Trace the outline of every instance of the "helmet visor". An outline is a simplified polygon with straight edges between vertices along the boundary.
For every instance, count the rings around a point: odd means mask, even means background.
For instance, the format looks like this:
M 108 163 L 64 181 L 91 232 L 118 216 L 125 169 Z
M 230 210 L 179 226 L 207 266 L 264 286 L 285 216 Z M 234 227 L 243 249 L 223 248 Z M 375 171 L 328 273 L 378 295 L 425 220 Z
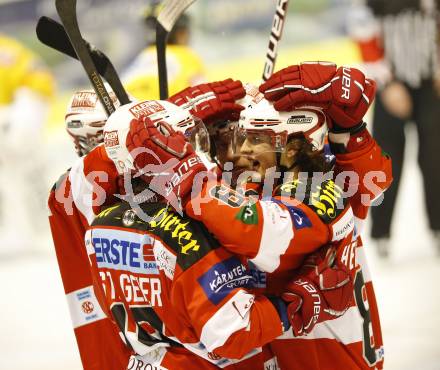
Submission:
M 236 127 L 234 131 L 232 144 L 234 155 L 239 155 L 248 150 L 252 150 L 260 152 L 283 152 L 285 148 L 287 136 L 286 133 L 275 133 L 271 130 L 259 130 L 245 129 L 241 127 Z
M 191 144 L 196 152 L 201 154 L 205 154 L 205 155 L 209 154 L 210 148 L 210 143 L 209 134 L 207 129 L 202 120 L 198 119 L 199 118 L 194 117 L 194 125 L 186 130 L 184 134 L 186 138 Z

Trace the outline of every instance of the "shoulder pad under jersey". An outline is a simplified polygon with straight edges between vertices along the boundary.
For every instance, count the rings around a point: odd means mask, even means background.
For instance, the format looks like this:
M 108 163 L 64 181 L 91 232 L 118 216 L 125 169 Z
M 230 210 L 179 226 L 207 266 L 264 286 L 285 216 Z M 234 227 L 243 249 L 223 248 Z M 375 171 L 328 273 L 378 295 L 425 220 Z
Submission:
M 346 207 L 348 202 L 346 197 L 343 197 L 343 189 L 335 183 L 333 179 L 326 179 L 320 182 L 309 178 L 306 182 L 299 179 L 296 179 L 292 181 L 284 183 L 276 188 L 274 196 L 290 197 L 300 201 L 315 212 L 325 224 L 330 224 L 343 212 Z

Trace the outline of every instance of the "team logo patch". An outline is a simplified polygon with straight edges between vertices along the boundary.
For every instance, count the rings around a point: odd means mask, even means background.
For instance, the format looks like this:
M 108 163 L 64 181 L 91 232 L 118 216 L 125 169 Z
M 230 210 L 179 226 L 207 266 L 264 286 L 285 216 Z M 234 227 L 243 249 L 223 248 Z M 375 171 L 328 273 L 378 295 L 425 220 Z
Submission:
M 135 212 L 131 209 L 124 212 L 122 218 L 122 222 L 126 227 L 130 227 L 131 226 L 135 223 L 136 217 L 136 216 Z
M 222 301 L 230 292 L 236 288 L 249 288 L 252 286 L 253 278 L 244 265 L 235 257 L 232 257 L 227 260 L 218 263 L 212 267 L 198 279 L 198 281 L 210 301 L 216 305 Z
M 93 303 L 89 301 L 84 301 L 81 306 L 82 310 L 85 314 L 91 314 L 93 312 L 94 308 L 94 307 Z
M 144 101 L 135 105 L 129 109 L 129 110 L 135 118 L 138 118 L 142 116 L 148 116 L 155 113 L 162 111 L 166 110 L 165 109 L 161 104 L 156 101 Z
M 117 146 L 119 145 L 119 141 L 118 137 L 117 130 L 113 130 L 115 131 L 106 131 L 104 134 L 104 143 L 105 147 L 112 147 Z

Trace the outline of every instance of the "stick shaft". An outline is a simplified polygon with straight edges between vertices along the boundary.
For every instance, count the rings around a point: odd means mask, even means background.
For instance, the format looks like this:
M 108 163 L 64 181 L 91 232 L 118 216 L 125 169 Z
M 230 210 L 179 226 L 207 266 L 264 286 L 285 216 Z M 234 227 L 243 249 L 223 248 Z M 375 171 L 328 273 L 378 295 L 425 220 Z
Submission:
M 56 0 L 56 8 L 58 13 L 75 51 L 96 93 L 108 116 L 115 111 L 115 107 L 95 66 L 87 46 L 82 38 L 77 20 L 76 11 L 76 0 Z
M 277 56 L 278 44 L 282 37 L 283 31 L 289 0 L 277 0 L 277 4 L 272 24 L 270 37 L 266 55 L 265 63 L 262 77 L 265 82 L 273 73 Z

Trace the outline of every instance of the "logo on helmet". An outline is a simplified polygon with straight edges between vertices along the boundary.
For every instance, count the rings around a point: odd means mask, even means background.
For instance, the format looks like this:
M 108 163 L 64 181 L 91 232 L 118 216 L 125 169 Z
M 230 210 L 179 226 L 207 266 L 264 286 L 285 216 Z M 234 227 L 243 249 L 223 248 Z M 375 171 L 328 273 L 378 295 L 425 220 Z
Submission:
M 71 108 L 94 108 L 96 104 L 97 100 L 97 95 L 93 92 L 86 91 L 82 91 L 75 94 L 72 101 Z
M 80 120 L 70 120 L 72 121 L 68 121 L 67 126 L 68 129 L 77 129 L 83 127 L 83 122 Z
M 291 116 L 287 121 L 287 124 L 309 124 L 313 122 L 313 117 L 304 115 L 299 115 L 295 116 Z
M 166 110 L 165 109 L 161 104 L 160 104 L 156 101 L 144 101 L 137 104 L 135 105 L 129 109 L 133 116 L 137 119 L 142 116 L 148 116 L 155 113 Z
M 115 131 L 109 131 L 104 133 L 104 143 L 105 147 L 113 147 L 119 145 L 119 141 L 118 137 L 117 130 L 113 130 Z

